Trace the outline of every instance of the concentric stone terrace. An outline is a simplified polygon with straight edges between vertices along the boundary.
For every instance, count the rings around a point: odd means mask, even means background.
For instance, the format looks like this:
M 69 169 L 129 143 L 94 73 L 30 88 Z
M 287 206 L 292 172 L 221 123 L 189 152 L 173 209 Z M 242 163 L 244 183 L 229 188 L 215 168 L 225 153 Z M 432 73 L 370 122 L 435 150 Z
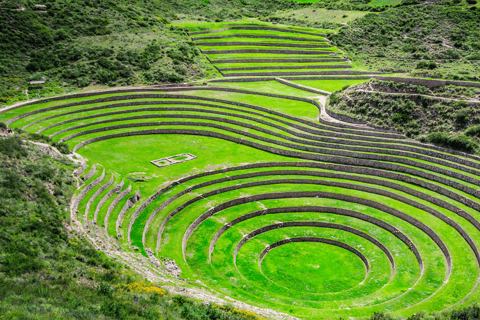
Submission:
M 184 286 L 197 287 L 256 306 L 278 310 L 300 318 L 351 317 L 367 316 L 376 311 L 385 311 L 408 316 L 419 311 L 438 311 L 478 301 L 480 226 L 480 158 L 408 140 L 396 133 L 363 128 L 318 119 L 319 105 L 310 93 L 278 84 L 276 93 L 219 87 L 163 87 L 82 94 L 42 100 L 2 111 L 0 120 L 30 132 L 38 132 L 64 142 L 89 161 L 76 172 L 85 182 L 73 205 L 74 219 L 97 234 L 115 238 L 127 248 L 137 246 L 143 254 L 152 253 L 161 261 L 165 258 L 173 259 L 182 271 L 181 278 L 189 280 Z M 185 153 L 193 154 L 197 159 L 159 168 L 150 161 Z M 228 31 L 211 34 L 219 37 Z

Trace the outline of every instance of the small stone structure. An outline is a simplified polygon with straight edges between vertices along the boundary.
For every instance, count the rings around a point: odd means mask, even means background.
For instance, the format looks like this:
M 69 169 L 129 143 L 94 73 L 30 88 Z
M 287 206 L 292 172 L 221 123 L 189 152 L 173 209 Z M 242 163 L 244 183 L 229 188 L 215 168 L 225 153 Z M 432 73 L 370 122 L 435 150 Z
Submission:
M 152 164 L 160 168 L 167 166 L 184 162 L 196 159 L 197 157 L 189 153 L 182 153 L 184 154 L 180 154 L 156 160 L 150 161 Z

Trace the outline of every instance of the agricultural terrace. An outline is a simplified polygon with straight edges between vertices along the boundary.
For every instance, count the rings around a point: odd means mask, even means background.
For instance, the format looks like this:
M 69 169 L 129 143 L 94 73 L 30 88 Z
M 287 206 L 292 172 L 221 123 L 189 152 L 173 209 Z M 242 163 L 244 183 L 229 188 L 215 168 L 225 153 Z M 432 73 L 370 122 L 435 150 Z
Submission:
M 466 306 L 479 300 L 480 224 L 480 157 L 411 141 L 397 133 L 325 120 L 319 116 L 322 104 L 311 84 L 330 92 L 348 80 L 310 80 L 310 90 L 290 86 L 288 82 L 254 79 L 249 82 L 220 82 L 202 86 L 176 85 L 86 93 L 35 101 L 0 111 L 0 121 L 29 132 L 45 134 L 58 142 L 63 142 L 88 161 L 74 173 L 84 182 L 72 206 L 72 219 L 91 234 L 116 239 L 127 251 L 134 247 L 154 261 L 174 260 L 179 269 L 170 276 L 187 280 L 185 287 L 211 290 L 215 295 L 282 312 L 301 318 L 365 317 L 380 311 L 406 316 L 422 311 L 431 312 Z M 225 50 L 275 50 L 279 54 L 265 54 L 262 59 L 313 57 L 320 60 L 341 59 L 341 54 L 329 45 L 322 35 L 273 30 L 261 30 L 262 40 L 250 45 L 245 35 L 260 35 L 258 29 L 233 29 L 192 35 L 215 65 L 227 70 L 239 65 L 245 68 L 266 67 L 257 73 L 270 73 L 278 63 L 260 62 L 257 53 L 209 53 Z M 322 48 L 289 48 L 285 50 L 313 52 L 307 56 L 281 52 L 281 44 L 311 43 Z M 309 64 L 290 60 L 290 64 L 298 70 Z M 245 41 L 246 45 L 211 45 Z M 319 61 L 317 66 L 329 66 L 328 62 Z M 261 46 L 271 40 L 275 47 Z M 345 60 L 334 63 L 349 66 Z
M 363 71 L 349 70 L 353 67 L 337 48 L 332 46 L 328 40 L 328 31 L 322 32 L 318 30 L 298 27 L 281 27 L 274 25 L 236 24 L 225 24 L 222 28 L 188 32 L 190 36 L 202 52 L 224 77 L 251 77 L 304 76 L 363 75 L 368 73 Z

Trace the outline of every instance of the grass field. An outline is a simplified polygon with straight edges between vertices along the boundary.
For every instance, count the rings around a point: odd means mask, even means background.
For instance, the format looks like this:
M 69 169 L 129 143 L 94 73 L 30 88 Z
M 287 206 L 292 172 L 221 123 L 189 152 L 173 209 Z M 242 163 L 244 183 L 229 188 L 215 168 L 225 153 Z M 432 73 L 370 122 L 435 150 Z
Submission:
M 99 91 L 87 96 L 67 96 L 0 111 L 0 121 L 32 133 L 40 133 L 65 144 L 87 160 L 87 166 L 79 176 L 87 181 L 77 192 L 79 201 L 73 212 L 77 223 L 99 237 L 115 239 L 127 253 L 135 247 L 145 256 L 153 254 L 163 265 L 166 258 L 174 260 L 188 289 L 201 289 L 220 297 L 282 312 L 304 319 L 368 317 L 375 312 L 386 312 L 407 317 L 418 312 L 435 312 L 469 305 L 479 300 L 480 203 L 477 190 L 480 183 L 480 158 L 408 140 L 401 134 L 319 119 L 321 108 L 318 102 L 322 96 L 313 89 L 331 92 L 362 81 L 346 77 L 336 80 L 318 79 L 302 80 L 289 78 L 292 83 L 306 86 L 308 91 L 273 80 L 252 79 L 245 82 L 212 82 L 199 86 L 147 87 L 138 92 L 131 89 L 121 93 Z M 195 155 L 195 159 L 160 168 L 149 162 L 185 153 Z M 267 71 L 270 63 L 251 62 Z M 140 202 L 130 203 L 137 192 L 141 195 Z M 167 285 L 173 274 L 161 284 Z

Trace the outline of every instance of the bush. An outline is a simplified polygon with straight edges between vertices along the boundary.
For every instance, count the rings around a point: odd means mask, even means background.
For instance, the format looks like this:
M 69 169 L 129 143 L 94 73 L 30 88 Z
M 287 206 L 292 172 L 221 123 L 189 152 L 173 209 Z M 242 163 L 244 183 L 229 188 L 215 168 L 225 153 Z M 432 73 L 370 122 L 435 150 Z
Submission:
M 419 69 L 424 69 L 428 68 L 428 63 L 425 61 L 420 61 L 419 63 L 418 61 L 416 68 Z
M 469 115 L 468 110 L 459 110 L 455 115 L 455 121 L 458 125 L 463 126 L 464 126 L 468 123 L 470 119 Z
M 0 123 L 0 129 L 7 129 L 7 125 L 5 123 L 1 122 Z
M 456 150 L 472 153 L 479 147 L 478 143 L 471 138 L 463 134 L 455 134 L 444 132 L 433 132 L 421 138 L 421 142 L 428 142 L 444 147 L 450 148 Z
M 465 132 L 465 135 L 473 137 L 480 137 L 480 125 L 476 125 L 476 126 L 469 127 Z
M 466 0 L 467 3 L 471 5 L 473 5 L 477 4 L 477 1 L 475 0 Z
M 11 137 L 4 139 L 0 139 L 0 153 L 5 155 L 8 157 L 13 157 L 18 158 L 23 157 L 27 155 L 27 152 L 23 145 L 21 138 L 18 136 L 13 136 L 15 137 Z

